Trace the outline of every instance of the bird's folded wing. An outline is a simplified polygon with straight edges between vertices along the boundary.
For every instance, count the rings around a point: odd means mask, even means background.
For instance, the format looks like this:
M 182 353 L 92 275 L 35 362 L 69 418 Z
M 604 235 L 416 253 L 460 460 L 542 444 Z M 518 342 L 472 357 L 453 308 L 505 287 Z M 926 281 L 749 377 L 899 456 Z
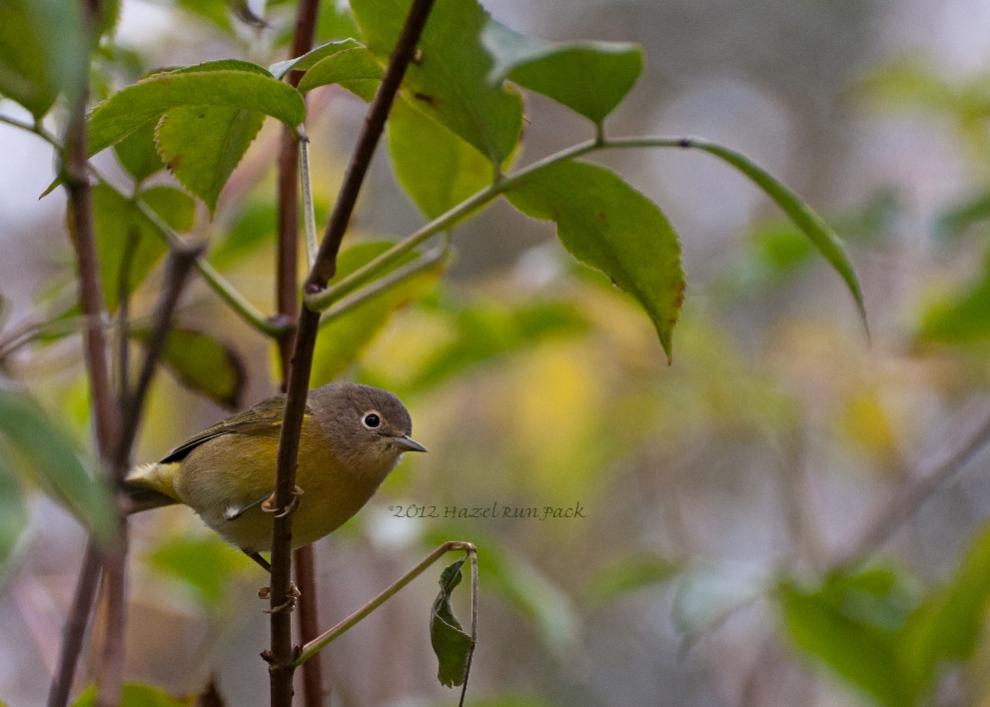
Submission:
M 195 435 L 174 449 L 159 462 L 168 463 L 181 461 L 196 448 L 207 441 L 229 433 L 255 434 L 276 429 L 281 426 L 284 409 L 284 396 L 279 395 L 262 401 L 251 408 L 219 422 Z

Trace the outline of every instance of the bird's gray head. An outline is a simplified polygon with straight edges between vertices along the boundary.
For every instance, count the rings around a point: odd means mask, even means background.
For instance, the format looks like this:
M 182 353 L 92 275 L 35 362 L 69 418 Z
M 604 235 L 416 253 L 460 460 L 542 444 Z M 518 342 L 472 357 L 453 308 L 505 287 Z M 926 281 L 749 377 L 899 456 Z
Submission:
M 309 395 L 308 406 L 328 437 L 336 455 L 343 461 L 361 468 L 371 463 L 386 465 L 390 469 L 404 451 L 425 452 L 425 448 L 411 438 L 412 424 L 408 411 L 396 396 L 382 389 L 346 382 L 336 382 L 312 390 Z

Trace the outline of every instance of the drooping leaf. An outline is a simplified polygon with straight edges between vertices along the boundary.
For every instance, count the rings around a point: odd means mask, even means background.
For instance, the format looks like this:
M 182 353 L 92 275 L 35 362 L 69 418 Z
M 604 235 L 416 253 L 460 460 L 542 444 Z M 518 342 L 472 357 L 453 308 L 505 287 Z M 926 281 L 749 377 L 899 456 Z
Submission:
M 67 90 L 71 92 L 87 75 L 78 67 L 84 50 L 80 4 L 58 0 L 4 0 L 0 5 L 0 94 L 20 103 L 38 119 L 47 114 L 58 95 Z
M 331 41 L 316 47 L 299 57 L 281 61 L 271 65 L 268 70 L 277 79 L 282 79 L 291 71 L 305 71 L 311 68 L 324 59 L 338 52 L 364 46 L 352 38 L 347 39 Z
M 246 369 L 241 357 L 233 348 L 202 331 L 179 326 L 169 332 L 161 357 L 162 364 L 186 387 L 204 395 L 222 407 L 233 410 L 239 408 L 246 383 Z M 143 343 L 147 342 L 151 333 L 147 328 L 132 329 L 133 338 Z
M 211 213 L 215 211 L 218 196 L 231 174 L 262 127 L 265 117 L 262 113 L 243 109 L 208 106 L 185 106 L 169 110 L 160 120 L 156 133 L 157 147 L 168 168 L 188 190 L 204 201 Z
M 164 168 L 164 164 L 156 149 L 154 138 L 155 128 L 155 121 L 149 121 L 114 146 L 114 153 L 122 165 L 136 181 L 140 182 Z
M 428 218 L 435 218 L 492 182 L 494 177 L 493 165 L 477 150 L 445 127 L 400 99 L 393 106 L 387 124 L 389 154 L 396 179 L 416 205 Z
M 798 648 L 821 661 L 846 681 L 869 695 L 879 704 L 891 707 L 909 707 L 918 703 L 919 695 L 904 678 L 898 662 L 899 633 L 904 625 L 910 606 L 897 574 L 885 569 L 871 569 L 852 574 L 843 574 L 830 577 L 818 587 L 804 588 L 790 582 L 784 582 L 778 587 L 777 596 L 788 634 Z
M 545 166 L 523 177 L 507 191 L 506 196 L 515 207 L 532 218 L 556 221 L 558 236 L 569 252 L 579 260 L 605 273 L 615 284 L 635 297 L 651 317 L 667 357 L 671 356 L 672 332 L 681 307 L 685 284 L 680 262 L 680 247 L 675 232 L 660 209 L 614 173 L 600 166 L 574 161 L 565 161 Z
M 474 0 L 437 0 L 419 43 L 417 56 L 407 72 L 403 85 L 403 94 L 407 100 L 474 146 L 494 164 L 500 164 L 514 149 L 519 138 L 522 120 L 522 106 L 520 97 L 501 85 L 491 85 L 487 79 L 493 61 L 481 44 L 481 34 L 489 22 L 489 14 Z M 411 0 L 352 0 L 351 7 L 369 49 L 382 61 L 387 60 L 398 38 L 411 4 Z
M 487 77 L 493 85 L 500 85 L 503 80 L 508 79 L 526 88 L 552 98 L 598 124 L 618 105 L 635 83 L 642 70 L 644 61 L 642 48 L 635 44 L 594 41 L 557 43 L 521 34 L 495 21 L 490 21 L 482 33 L 482 44 L 495 60 Z
M 222 610 L 227 604 L 228 593 L 232 581 L 238 573 L 251 565 L 242 554 L 214 535 L 199 537 L 186 537 L 170 539 L 160 544 L 145 558 L 149 566 L 159 574 L 179 585 L 206 608 L 212 611 Z
M 428 269 L 357 306 L 348 312 L 333 320 L 331 335 L 318 337 L 311 376 L 311 385 L 316 386 L 329 382 L 348 369 L 369 346 L 397 308 L 421 295 L 438 279 L 443 267 L 442 262 L 434 268 Z M 340 254 L 336 279 L 340 279 L 388 249 L 393 244 L 384 240 L 354 244 Z M 415 254 L 409 254 L 395 265 L 399 267 L 411 261 Z
M 805 235 L 833 267 L 843 280 L 854 299 L 865 327 L 867 320 L 862 291 L 855 269 L 842 241 L 821 217 L 816 213 L 796 194 L 747 157 L 721 145 L 695 140 L 691 145 L 721 159 L 735 168 L 747 177 L 774 201 Z
M 305 116 L 305 105 L 301 94 L 290 86 L 275 79 L 258 67 L 259 71 L 243 69 L 244 62 L 237 62 L 238 68 L 215 70 L 215 63 L 152 75 L 118 92 L 96 107 L 89 116 L 89 151 L 91 155 L 115 144 L 148 122 L 154 120 L 169 110 L 182 106 L 211 106 L 258 112 L 274 117 L 293 128 L 302 123 Z
M 624 594 L 667 582 L 677 574 L 678 564 L 668 559 L 652 554 L 636 554 L 619 559 L 592 575 L 588 583 L 587 594 L 593 606 L 604 604 Z
M 9 459 L 12 450 L 24 469 L 43 488 L 77 516 L 88 527 L 99 536 L 105 537 L 112 527 L 114 513 L 109 493 L 95 470 L 95 464 L 83 456 L 67 433 L 53 423 L 40 408 L 26 398 L 7 391 L 0 391 L 0 444 L 5 450 L 4 456 Z
M 8 563 L 28 522 L 28 518 L 21 492 L 21 488 L 13 467 L 6 459 L 0 457 L 0 582 L 4 578 Z
M 930 594 L 908 618 L 902 639 L 898 644 L 901 661 L 908 681 L 919 694 L 925 694 L 931 689 L 939 670 L 954 662 L 965 661 L 973 656 L 984 633 L 986 612 L 990 596 L 990 529 L 984 528 L 971 544 L 960 566 L 947 586 Z
M 95 232 L 101 282 L 108 310 L 115 311 L 119 303 L 122 266 L 127 265 L 126 291 L 131 292 L 139 286 L 167 251 L 167 245 L 149 220 L 129 201 L 107 185 L 95 185 L 92 192 Z M 173 187 L 155 186 L 140 192 L 140 198 L 179 232 L 192 228 L 195 212 L 194 203 L 188 195 Z M 133 238 L 135 245 L 128 245 Z
M 381 66 L 367 49 L 361 46 L 336 52 L 320 61 L 307 71 L 300 82 L 298 87 L 301 92 L 305 93 L 320 86 L 338 84 L 366 101 L 370 101 L 374 97 L 384 72 Z
M 450 605 L 450 598 L 453 591 L 462 579 L 461 570 L 464 560 L 460 559 L 444 569 L 439 581 L 440 591 L 431 609 L 430 622 L 430 637 L 434 652 L 438 660 L 438 679 L 442 685 L 449 687 L 462 685 L 466 677 L 467 664 L 473 645 L 472 637 L 463 630 Z
M 192 707 L 195 698 L 175 698 L 160 688 L 150 685 L 138 683 L 124 683 L 118 705 L 121 707 Z M 96 686 L 90 686 L 82 691 L 74 703 L 72 707 L 97 707 Z

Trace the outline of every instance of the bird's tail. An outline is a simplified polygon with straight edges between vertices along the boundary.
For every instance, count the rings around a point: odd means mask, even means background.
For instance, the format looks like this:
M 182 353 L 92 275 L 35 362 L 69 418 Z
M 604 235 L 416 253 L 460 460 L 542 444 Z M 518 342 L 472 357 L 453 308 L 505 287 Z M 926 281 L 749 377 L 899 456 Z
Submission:
M 161 467 L 170 465 L 164 465 L 156 463 L 140 464 L 133 468 L 122 483 L 121 488 L 130 503 L 127 513 L 131 514 L 178 503 L 177 499 L 173 497 L 174 492 L 170 477 Z

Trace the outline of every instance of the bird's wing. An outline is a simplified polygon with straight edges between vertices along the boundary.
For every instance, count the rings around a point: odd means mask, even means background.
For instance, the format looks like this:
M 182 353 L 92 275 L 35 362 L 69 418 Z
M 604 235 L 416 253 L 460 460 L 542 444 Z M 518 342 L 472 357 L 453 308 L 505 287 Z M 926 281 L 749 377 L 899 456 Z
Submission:
M 181 461 L 196 448 L 207 441 L 229 433 L 256 434 L 277 429 L 281 426 L 284 409 L 284 396 L 280 395 L 267 399 L 244 411 L 223 420 L 193 436 L 174 449 L 159 462 L 163 464 Z

